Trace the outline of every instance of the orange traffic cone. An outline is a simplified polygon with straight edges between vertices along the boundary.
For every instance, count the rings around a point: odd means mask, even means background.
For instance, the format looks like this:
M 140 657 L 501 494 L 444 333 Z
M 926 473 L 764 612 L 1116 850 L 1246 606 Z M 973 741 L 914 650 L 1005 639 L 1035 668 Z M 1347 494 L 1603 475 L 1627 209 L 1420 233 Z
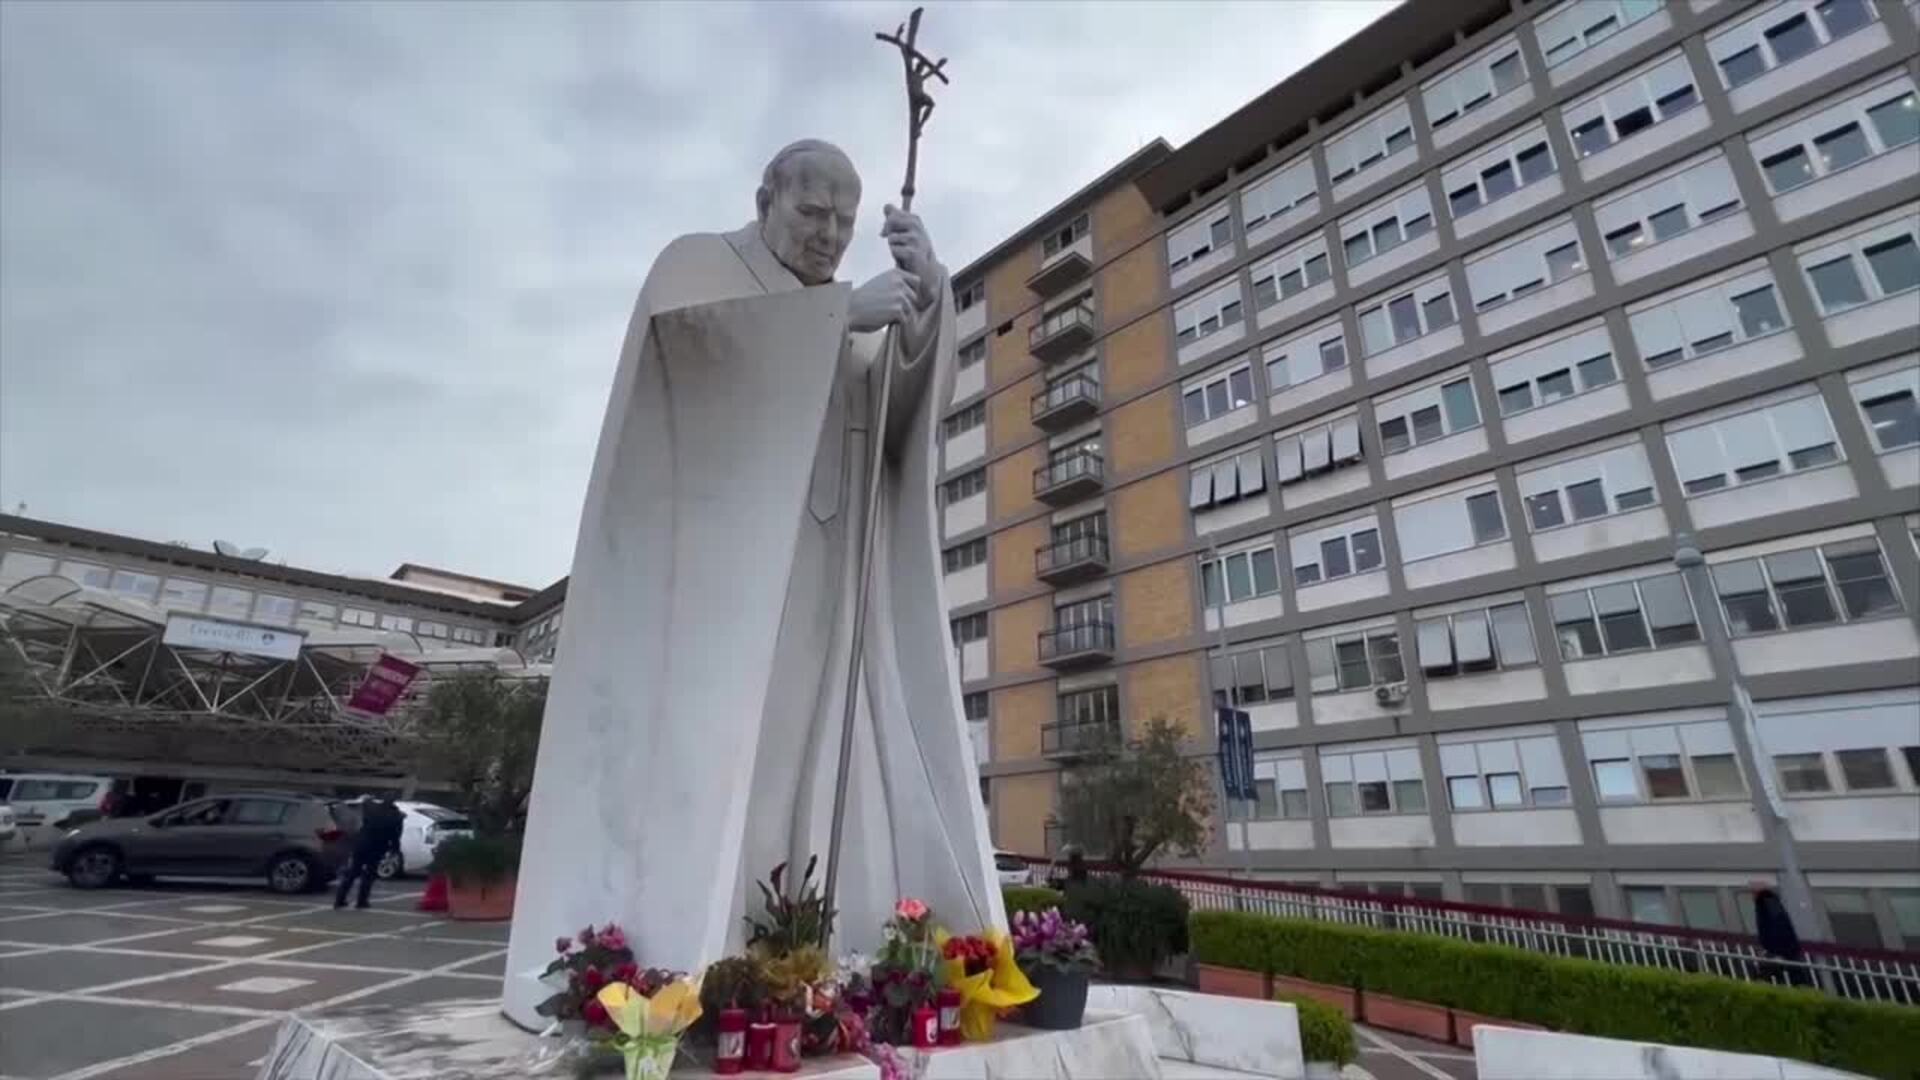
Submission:
M 425 889 L 417 904 L 417 910 L 424 912 L 446 912 L 448 908 L 448 884 L 446 876 L 440 873 L 431 873 L 428 878 Z

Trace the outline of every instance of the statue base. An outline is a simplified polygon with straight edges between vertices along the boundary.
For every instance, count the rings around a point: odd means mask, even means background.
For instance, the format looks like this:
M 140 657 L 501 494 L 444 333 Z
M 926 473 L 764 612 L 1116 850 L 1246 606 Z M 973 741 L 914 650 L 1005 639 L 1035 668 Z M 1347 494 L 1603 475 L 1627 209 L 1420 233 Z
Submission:
M 520 1080 L 529 1076 L 568 1080 L 577 1075 L 573 1061 L 561 1059 L 558 1041 L 531 1035 L 501 1015 L 497 999 L 446 1002 L 399 1010 L 389 1006 L 331 1011 L 285 1019 L 257 1080 Z M 1147 1017 L 1137 1013 L 1089 1011 L 1081 1029 L 1045 1032 L 1002 1022 L 991 1041 L 929 1051 L 924 1080 L 983 1080 L 1012 1077 L 1052 1080 L 1109 1080 L 1116 1077 L 1162 1080 L 1163 1072 Z M 879 1080 L 879 1067 L 856 1054 L 807 1059 L 798 1075 L 811 1080 Z M 677 1080 L 700 1080 L 713 1074 L 685 1052 L 671 1074 Z M 620 1077 L 617 1057 L 608 1069 L 591 1072 L 590 1076 Z

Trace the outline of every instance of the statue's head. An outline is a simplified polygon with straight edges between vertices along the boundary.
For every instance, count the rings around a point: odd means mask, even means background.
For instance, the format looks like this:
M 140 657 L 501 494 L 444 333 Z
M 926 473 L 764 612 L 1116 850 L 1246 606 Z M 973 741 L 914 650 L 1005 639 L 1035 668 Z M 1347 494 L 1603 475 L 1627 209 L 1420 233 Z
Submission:
M 806 285 L 829 283 L 850 243 L 861 193 L 861 181 L 850 159 L 838 147 L 821 140 L 804 139 L 784 147 L 766 166 L 756 200 L 762 240 L 779 260 Z

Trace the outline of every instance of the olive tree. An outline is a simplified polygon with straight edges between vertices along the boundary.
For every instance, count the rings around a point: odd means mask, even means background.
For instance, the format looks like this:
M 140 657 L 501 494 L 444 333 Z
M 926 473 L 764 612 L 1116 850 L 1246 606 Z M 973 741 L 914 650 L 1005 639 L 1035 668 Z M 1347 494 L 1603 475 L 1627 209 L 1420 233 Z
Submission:
M 547 680 L 506 678 L 490 674 L 467 673 L 433 681 L 420 720 L 422 770 L 450 781 L 456 787 L 478 833 L 495 835 L 518 831 L 532 784 L 547 693 Z
M 1206 845 L 1213 804 L 1208 769 L 1201 759 L 1190 758 L 1182 750 L 1182 728 L 1158 716 L 1149 722 L 1138 741 L 1123 745 L 1116 737 L 1063 772 L 1058 819 L 1066 840 L 1110 861 L 1124 877 L 1132 877 L 1159 855 L 1170 850 L 1191 857 L 1199 855 Z

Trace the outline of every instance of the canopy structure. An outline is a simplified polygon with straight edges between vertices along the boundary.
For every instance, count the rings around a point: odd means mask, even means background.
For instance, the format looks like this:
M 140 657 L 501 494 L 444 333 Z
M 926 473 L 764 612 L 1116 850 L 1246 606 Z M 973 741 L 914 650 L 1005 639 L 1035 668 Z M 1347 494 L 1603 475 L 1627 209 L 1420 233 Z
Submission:
M 544 680 L 551 665 L 529 663 L 513 648 L 426 647 L 411 633 L 359 628 L 302 629 L 233 623 L 279 641 L 273 655 L 243 646 L 230 650 L 167 642 L 168 613 L 141 599 L 85 587 L 64 577 L 48 575 L 21 581 L 0 595 L 0 650 L 24 670 L 25 688 L 8 688 L 15 700 L 0 703 L 0 747 L 18 753 L 73 754 L 118 759 L 401 776 L 412 772 L 418 714 L 435 678 L 478 671 L 512 679 Z M 383 716 L 351 709 L 347 704 L 375 661 L 386 654 L 422 667 L 406 694 Z

